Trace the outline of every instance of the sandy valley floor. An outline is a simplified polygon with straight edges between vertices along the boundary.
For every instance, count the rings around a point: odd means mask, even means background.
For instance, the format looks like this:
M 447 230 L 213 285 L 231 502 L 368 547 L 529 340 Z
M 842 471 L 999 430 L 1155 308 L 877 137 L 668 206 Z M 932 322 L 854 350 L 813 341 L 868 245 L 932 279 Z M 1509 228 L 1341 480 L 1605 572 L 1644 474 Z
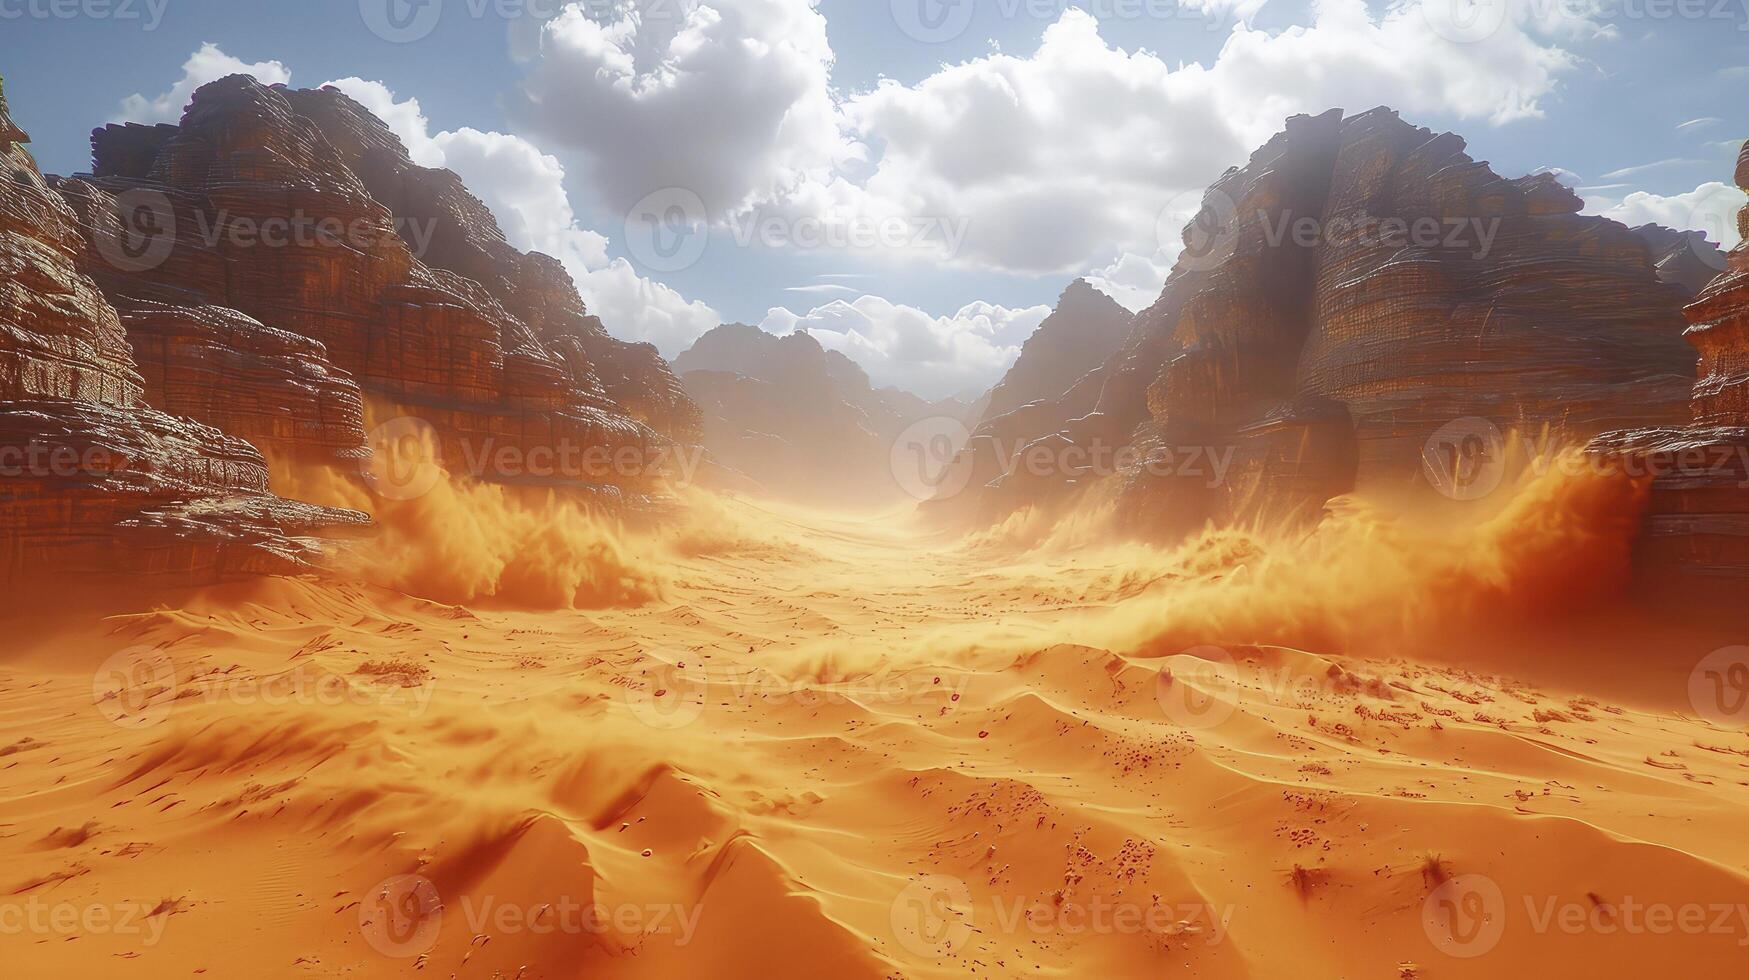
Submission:
M 1749 962 L 1749 735 L 1682 706 L 1680 673 L 1650 671 L 1646 682 L 1586 685 L 1582 669 L 1514 682 L 1484 666 L 1391 656 L 1380 599 L 1332 565 L 1303 579 L 1351 593 L 1358 632 L 1312 650 L 1268 643 L 1330 635 L 1301 605 L 1337 602 L 1291 584 L 1298 598 L 1222 594 L 1271 573 L 1266 562 L 1205 547 L 1143 560 L 1127 549 L 1021 549 L 999 540 L 957 541 L 890 523 L 813 517 L 729 501 L 704 535 L 664 540 L 647 597 L 603 608 L 536 612 L 491 602 L 435 603 L 375 585 L 288 581 L 213 591 L 150 612 L 32 624 L 0 658 L 0 943 L 8 977 L 958 977 L 1737 977 Z M 1164 623 L 1173 604 L 1212 612 Z

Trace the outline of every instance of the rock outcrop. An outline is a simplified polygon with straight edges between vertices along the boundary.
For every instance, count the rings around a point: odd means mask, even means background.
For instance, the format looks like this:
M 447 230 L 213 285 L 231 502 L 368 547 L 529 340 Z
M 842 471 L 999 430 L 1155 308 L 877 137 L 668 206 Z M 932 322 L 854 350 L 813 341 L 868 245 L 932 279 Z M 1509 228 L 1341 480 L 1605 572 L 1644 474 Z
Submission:
M 64 577 L 146 576 L 161 584 L 207 582 L 256 572 L 296 572 L 320 553 L 311 532 L 367 523 L 364 515 L 290 502 L 269 494 L 266 462 L 251 444 L 206 425 L 147 408 L 140 373 L 116 311 L 78 266 L 85 248 L 75 215 L 41 176 L 0 94 L 0 239 L 0 463 L 0 591 L 52 583 Z
M 1651 252 L 1654 266 L 1660 279 L 1682 288 L 1687 298 L 1697 296 L 1715 278 L 1726 269 L 1727 254 L 1708 239 L 1704 231 L 1682 231 L 1655 224 L 1646 224 L 1632 229 L 1647 244 Z
M 1019 358 L 990 393 L 983 419 L 994 419 L 1036 401 L 1050 400 L 1061 396 L 1088 373 L 1100 367 L 1120 347 L 1134 325 L 1134 315 L 1084 280 L 1075 280 L 1059 297 L 1054 310 L 1023 344 Z
M 1420 486 L 1429 440 L 1454 422 L 1582 440 L 1612 427 L 1680 418 L 1694 373 L 1694 353 L 1681 341 L 1681 288 L 1658 280 L 1645 242 L 1619 223 L 1578 214 L 1583 202 L 1548 175 L 1506 180 L 1466 155 L 1461 138 L 1411 126 L 1388 109 L 1346 118 L 1338 111 L 1289 119 L 1286 129 L 1211 187 L 1158 302 L 1141 314 L 1121 350 L 1055 404 L 1032 408 L 1044 460 L 1024 474 L 974 475 L 974 508 L 992 517 L 1021 504 L 1055 500 L 1105 471 L 1082 461 L 1115 458 L 1126 484 L 1121 512 L 1141 529 L 1171 534 L 1210 520 L 1287 519 L 1318 513 L 1330 497 L 1358 487 L 1396 491 Z
M 86 243 L 81 263 L 122 312 L 151 396 L 169 407 L 289 454 L 332 458 L 358 454 L 364 443 L 362 402 L 368 398 L 388 414 L 417 416 L 434 426 L 448 467 L 485 479 L 570 484 L 616 497 L 652 490 L 674 445 L 697 439 L 699 414 L 652 347 L 617 342 L 587 310 L 558 261 L 510 247 L 489 211 L 448 171 L 419 167 L 383 122 L 335 89 L 293 91 L 233 75 L 200 88 L 177 126 L 113 125 L 93 132 L 93 173 L 56 182 L 79 216 Z M 217 387 L 205 384 L 214 371 L 226 375 Z
M 781 498 L 825 506 L 864 506 L 897 500 L 909 489 L 893 473 L 894 446 L 903 430 L 926 419 L 943 419 L 945 432 L 960 424 L 968 407 L 956 401 L 930 402 L 898 390 L 873 388 L 864 370 L 842 354 L 824 349 L 816 339 L 802 331 L 781 337 L 745 324 L 726 324 L 709 331 L 673 361 L 689 394 L 704 410 L 704 445 L 717 463 L 751 480 L 764 492 Z
M 1591 449 L 1652 480 L 1651 505 L 1639 539 L 1637 558 L 1643 582 L 1652 589 L 1692 594 L 1697 588 L 1713 584 L 1738 594 L 1749 577 L 1749 245 L 1747 241 L 1729 253 L 1724 272 L 1712 280 L 1684 310 L 1689 326 L 1685 335 L 1699 355 L 1699 378 L 1693 389 L 1692 414 L 1688 425 L 1613 432 L 1596 439 Z M 1744 145 L 1734 176 L 1739 186 L 1749 190 L 1749 146 Z M 1749 230 L 1748 207 L 1739 219 L 1739 226 Z

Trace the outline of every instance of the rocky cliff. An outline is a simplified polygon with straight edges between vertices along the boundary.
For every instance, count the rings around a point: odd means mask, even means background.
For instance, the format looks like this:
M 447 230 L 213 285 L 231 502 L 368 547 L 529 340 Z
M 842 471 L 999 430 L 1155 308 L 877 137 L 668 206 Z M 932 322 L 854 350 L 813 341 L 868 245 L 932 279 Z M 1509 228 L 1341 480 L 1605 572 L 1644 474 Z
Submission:
M 1703 583 L 1713 583 L 1738 593 L 1749 576 L 1749 242 L 1736 247 L 1726 259 L 1724 272 L 1712 280 L 1684 311 L 1690 325 L 1685 336 L 1699 354 L 1699 378 L 1694 387 L 1690 424 L 1607 433 L 1592 445 L 1593 452 L 1614 459 L 1652 481 L 1652 502 L 1637 549 L 1643 581 L 1652 588 L 1686 592 Z M 1749 190 L 1749 145 L 1744 145 L 1734 176 L 1739 186 Z M 1748 207 L 1739 219 L 1739 226 L 1749 231 Z
M 1387 109 L 1344 118 L 1339 111 L 1290 119 L 1283 131 L 1209 189 L 1159 301 L 1141 314 L 1121 350 L 1056 403 L 1031 409 L 1038 461 L 1023 472 L 974 475 L 973 507 L 988 514 L 1056 498 L 1115 468 L 1126 482 L 1122 514 L 1142 528 L 1169 533 L 1209 521 L 1315 514 L 1331 496 L 1359 487 L 1426 490 L 1424 453 L 1451 424 L 1556 432 L 1571 441 L 1620 425 L 1681 418 L 1694 372 L 1694 353 L 1682 342 L 1681 289 L 1658 280 L 1647 244 L 1623 225 L 1578 213 L 1582 202 L 1548 175 L 1509 180 L 1467 156 L 1461 138 L 1412 126 Z
M 1654 266 L 1660 279 L 1680 287 L 1688 298 L 1696 296 L 1727 267 L 1727 254 L 1708 239 L 1705 232 L 1678 230 L 1655 224 L 1645 224 L 1632 230 L 1646 242 L 1651 252 Z
M 202 582 L 259 572 L 292 572 L 305 568 L 320 550 L 307 534 L 366 522 L 365 516 L 282 500 L 269 493 L 266 462 L 251 444 L 213 427 L 150 409 L 142 392 L 148 381 L 138 368 L 117 311 L 79 267 L 85 248 L 74 213 L 45 181 L 23 144 L 29 139 L 12 121 L 0 91 L 0 159 L 7 174 L 0 182 L 0 415 L 0 576 L 7 591 L 72 575 L 95 577 L 149 575 L 161 582 Z
M 120 309 L 151 400 L 286 454 L 325 459 L 363 451 L 363 401 L 374 400 L 385 414 L 417 416 L 434 426 L 449 468 L 485 479 L 566 483 L 615 496 L 651 490 L 672 446 L 698 438 L 699 414 L 652 347 L 618 342 L 590 315 L 557 260 L 510 247 L 489 211 L 448 171 L 418 167 L 383 123 L 336 89 L 291 91 L 234 75 L 200 88 L 177 126 L 112 125 L 92 133 L 93 171 L 55 185 L 80 218 L 83 267 Z M 536 472 L 537 458 L 554 472 Z
M 811 335 L 800 332 L 781 337 L 745 324 L 727 324 L 709 331 L 673 361 L 687 391 L 704 409 L 704 446 L 719 464 L 749 478 L 763 491 L 782 498 L 827 506 L 863 506 L 901 499 L 907 488 L 894 478 L 892 458 L 896 440 L 911 424 L 937 417 L 958 426 L 968 407 L 956 401 L 931 402 L 895 389 L 874 389 L 863 369 L 840 353 L 824 349 Z

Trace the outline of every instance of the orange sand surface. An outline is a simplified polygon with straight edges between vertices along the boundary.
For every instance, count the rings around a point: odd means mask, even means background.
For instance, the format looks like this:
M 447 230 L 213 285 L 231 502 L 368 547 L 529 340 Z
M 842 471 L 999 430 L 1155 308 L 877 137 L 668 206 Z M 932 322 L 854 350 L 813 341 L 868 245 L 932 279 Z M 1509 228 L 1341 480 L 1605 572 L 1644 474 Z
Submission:
M 625 582 L 589 594 L 625 597 L 604 608 L 517 608 L 513 593 L 436 603 L 380 585 L 288 580 L 206 591 L 144 613 L 21 618 L 0 667 L 0 973 L 8 977 L 1257 977 L 1362 978 L 1742 976 L 1749 962 L 1749 733 L 1699 716 L 1686 701 L 1689 668 L 1712 647 L 1672 635 L 1664 647 L 1552 629 L 1535 657 L 1476 637 L 1528 590 L 1566 594 L 1613 555 L 1611 542 L 1576 540 L 1549 511 L 1613 506 L 1562 494 L 1436 547 L 1359 519 L 1315 548 L 1272 559 L 1241 538 L 1214 536 L 1175 552 L 1057 541 L 1014 527 L 963 540 L 894 520 L 852 520 L 722 501 L 696 531 L 609 548 Z M 466 557 L 437 548 L 417 558 L 423 574 L 442 577 Z

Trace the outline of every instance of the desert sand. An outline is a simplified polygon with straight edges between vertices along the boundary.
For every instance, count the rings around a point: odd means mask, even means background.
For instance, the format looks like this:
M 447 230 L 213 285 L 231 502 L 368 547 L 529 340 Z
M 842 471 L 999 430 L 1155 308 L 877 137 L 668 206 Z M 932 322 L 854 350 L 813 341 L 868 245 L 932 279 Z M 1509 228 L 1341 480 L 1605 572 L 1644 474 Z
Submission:
M 383 519 L 374 574 L 266 581 L 162 598 L 83 597 L 79 610 L 22 613 L 0 668 L 0 903 L 7 975 L 113 977 L 1268 977 L 1373 978 L 1738 976 L 1749 961 L 1749 738 L 1740 722 L 1703 716 L 1689 700 L 1691 669 L 1720 639 L 1634 618 L 1615 604 L 1638 491 L 1618 481 L 1542 478 L 1481 521 L 1419 530 L 1355 505 L 1310 540 L 1217 532 L 1175 549 L 1101 543 L 1097 526 L 1011 524 L 970 537 L 924 527 L 905 514 L 831 515 L 695 494 L 682 526 L 639 532 L 447 486 Z

